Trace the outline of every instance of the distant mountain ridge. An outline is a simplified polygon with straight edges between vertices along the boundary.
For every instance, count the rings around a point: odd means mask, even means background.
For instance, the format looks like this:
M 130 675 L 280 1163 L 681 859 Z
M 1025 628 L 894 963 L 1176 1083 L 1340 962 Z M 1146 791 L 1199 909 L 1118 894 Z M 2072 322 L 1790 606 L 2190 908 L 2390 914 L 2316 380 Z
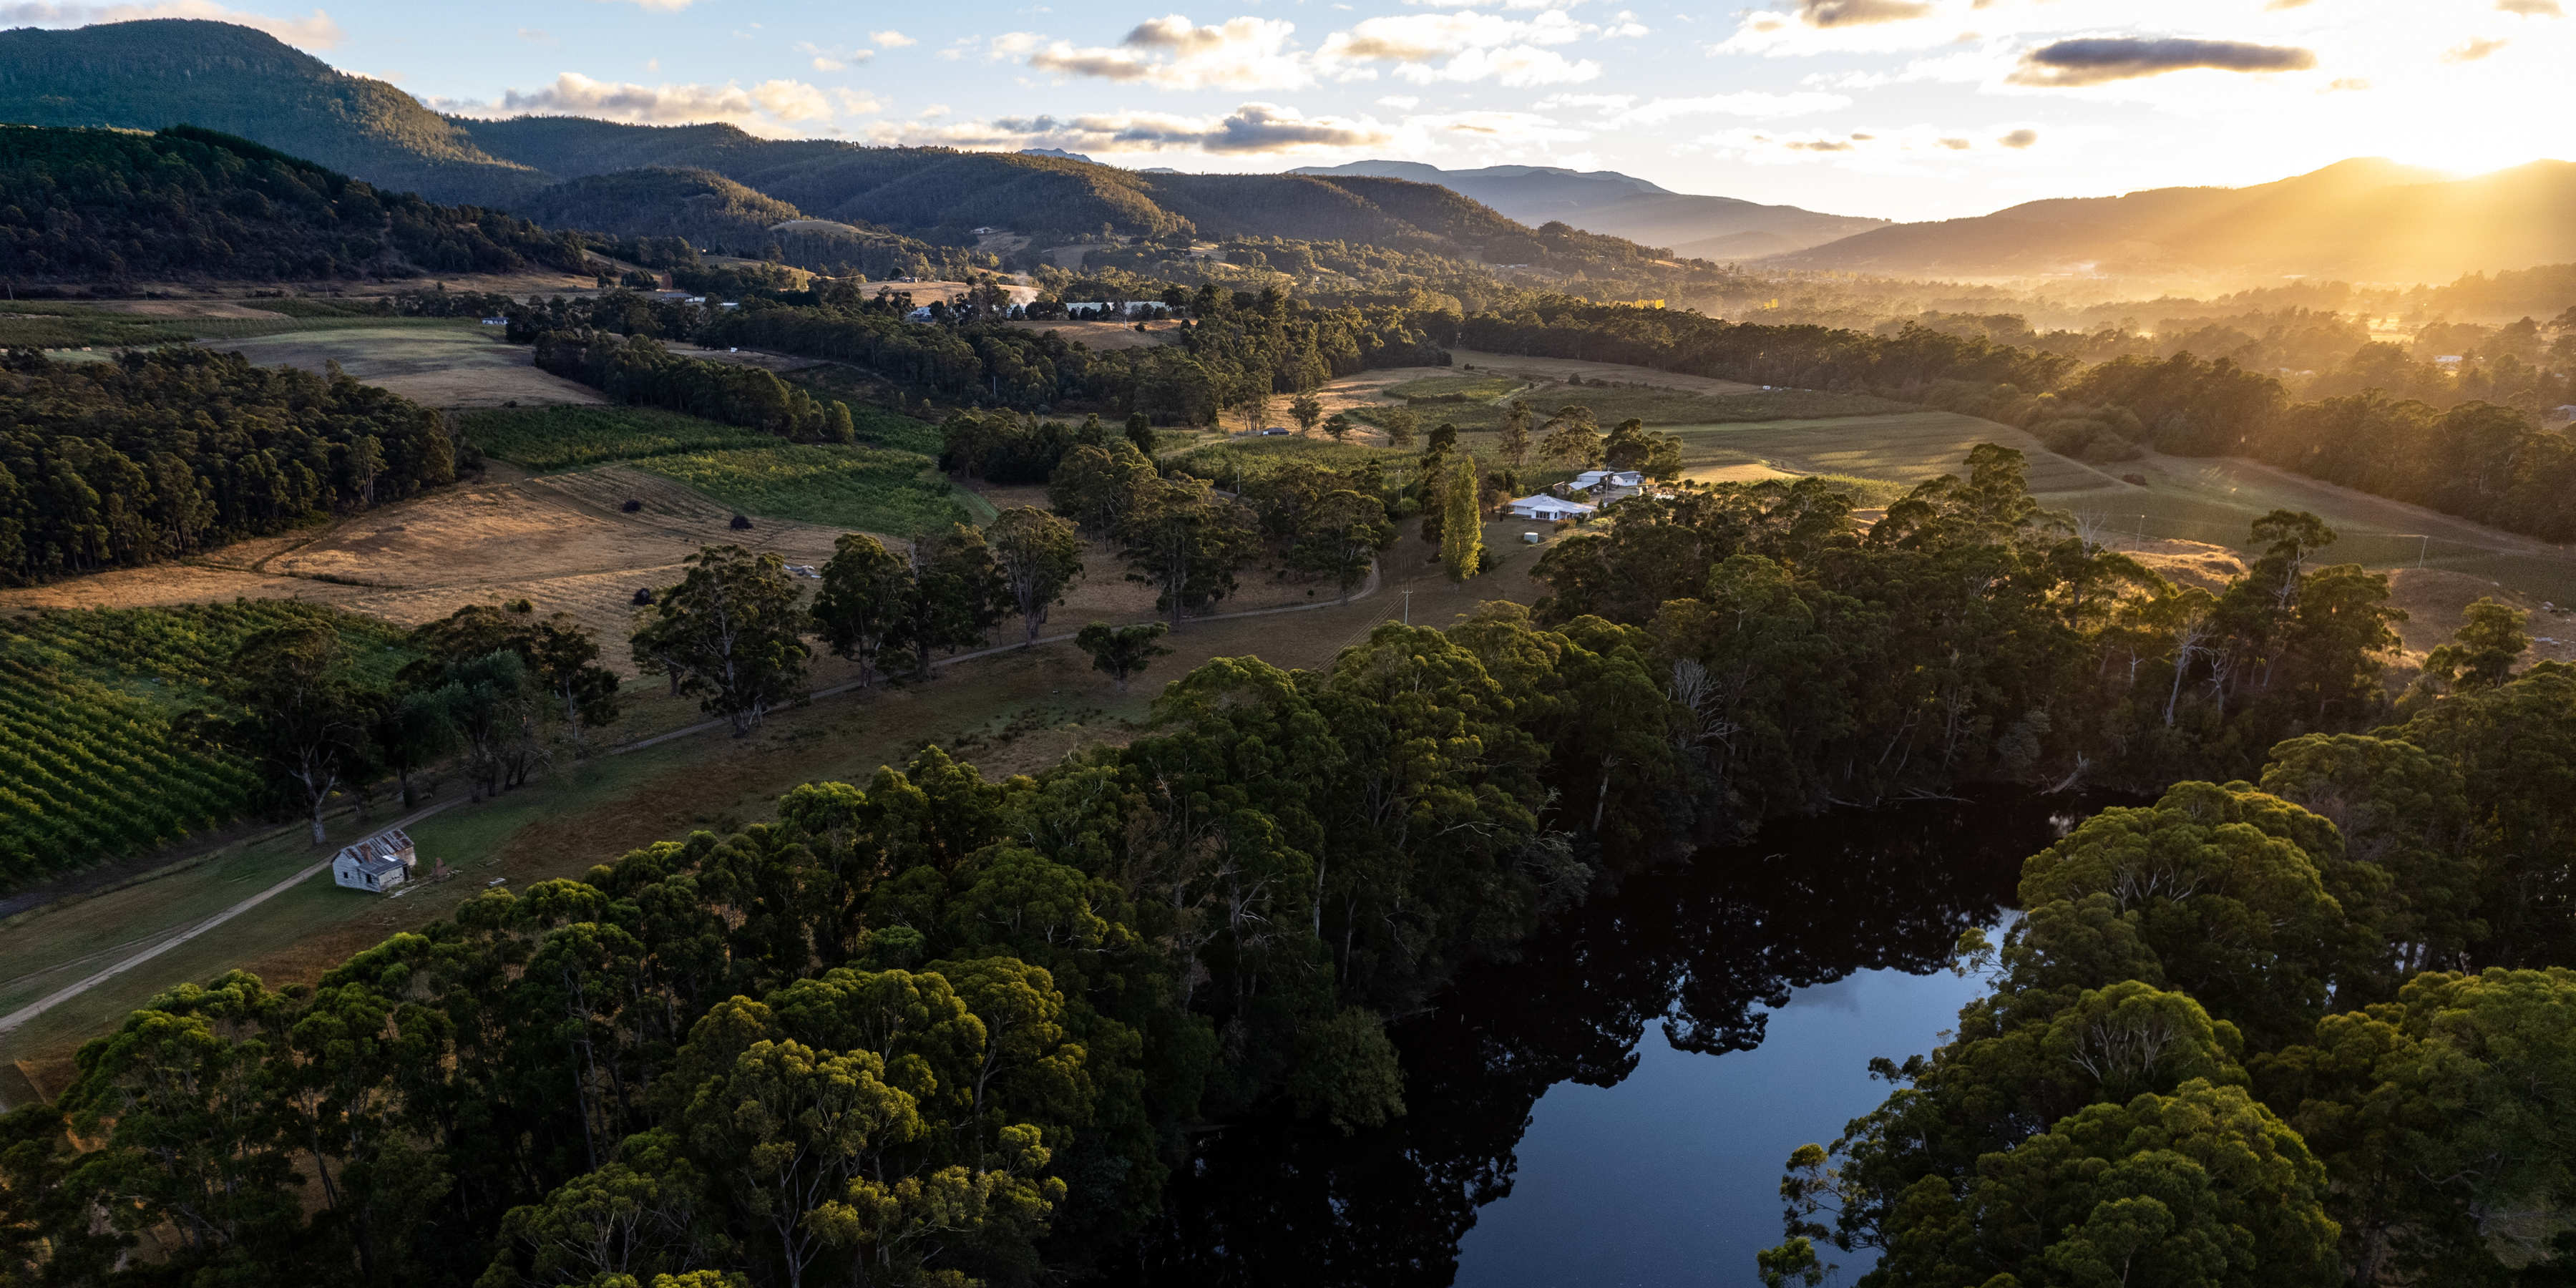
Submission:
M 2250 281 L 2314 275 L 2366 282 L 2446 282 L 2467 273 L 2501 271 L 2576 260 L 2576 163 L 2544 161 L 2463 180 L 2378 159 L 2354 159 L 2292 178 L 2243 188 L 2166 188 L 2113 197 L 2039 200 L 1978 217 L 1890 226 L 1766 260 L 1769 266 L 1866 272 L 1891 276 L 1991 278 L 2059 275 L 2194 276 Z
M 1556 220 L 1588 231 L 1672 249 L 1679 256 L 1720 260 L 1743 259 L 1797 250 L 1888 225 L 1884 219 L 1833 215 L 1718 196 L 1677 193 L 1644 179 L 1612 171 L 1577 171 L 1555 167 L 1512 165 L 1456 170 L 1405 161 L 1367 160 L 1328 167 L 1302 167 L 1291 172 L 1319 176 L 1377 176 L 1439 185 L 1482 203 L 1512 219 L 1534 225 Z
M 1142 174 L 1066 156 L 867 146 L 832 140 L 768 140 L 722 124 L 655 127 L 562 116 L 487 120 L 440 116 L 389 84 L 346 74 L 248 27 L 200 20 L 152 19 L 60 31 L 27 28 L 0 32 L 0 120 L 49 125 L 98 125 L 151 129 L 184 122 L 214 128 L 314 160 L 387 189 L 413 190 L 434 201 L 515 208 L 533 200 L 587 209 L 601 232 L 645 232 L 596 220 L 608 207 L 560 184 L 628 171 L 655 169 L 665 177 L 622 187 L 682 200 L 668 172 L 701 171 L 818 219 L 918 233 L 995 225 L 1023 232 L 1080 236 L 1106 227 L 1135 236 L 1279 237 L 1411 247 L 1493 262 L 1529 262 L 1544 253 L 1529 229 L 1449 189 L 1375 176 Z M 659 205 L 637 224 L 670 224 L 674 211 Z

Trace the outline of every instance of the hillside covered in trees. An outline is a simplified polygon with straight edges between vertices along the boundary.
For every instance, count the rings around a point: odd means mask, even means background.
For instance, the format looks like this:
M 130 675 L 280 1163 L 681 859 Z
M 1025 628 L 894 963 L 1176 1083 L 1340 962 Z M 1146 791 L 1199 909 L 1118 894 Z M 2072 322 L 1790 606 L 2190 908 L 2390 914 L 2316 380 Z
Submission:
M 0 261 L 15 284 L 149 280 L 255 281 L 415 277 L 430 273 L 503 273 L 541 267 L 573 272 L 583 265 L 578 242 L 499 212 L 433 205 L 411 194 L 382 192 L 323 167 L 244 140 L 182 124 L 149 136 L 121 130 L 0 127 Z
M 110 125 L 152 130 L 183 121 L 240 135 L 392 188 L 415 190 L 434 200 L 555 212 L 606 234 L 640 236 L 678 233 L 690 207 L 671 203 L 670 178 L 625 176 L 635 170 L 703 171 L 750 191 L 713 190 L 725 212 L 761 218 L 790 207 L 808 217 L 971 246 L 966 230 L 986 224 L 1038 235 L 1091 236 L 1103 231 L 1144 239 L 1245 236 L 1377 244 L 1494 263 L 1527 264 L 1545 258 L 1549 247 L 1535 232 L 1443 187 L 1369 175 L 1152 175 L 1065 157 L 758 138 L 729 125 L 644 126 L 557 115 L 490 120 L 440 117 L 391 85 L 345 74 L 247 27 L 198 20 L 156 19 L 56 31 L 29 28 L 0 33 L 0 118 L 50 125 Z M 640 191 L 655 198 L 628 212 L 622 202 Z M 612 175 L 610 187 L 557 186 Z
M 453 479 L 455 447 L 437 414 L 379 388 L 192 348 L 124 352 L 108 362 L 55 362 L 29 351 L 14 351 L 0 367 L 0 582 L 16 584 L 181 556 L 245 536 L 278 531 L 331 512 L 368 508 Z
M 483 152 L 461 129 L 388 82 L 344 73 L 257 30 L 229 23 L 191 19 L 153 19 L 56 30 L 28 27 L 0 30 L 0 120 L 42 126 L 106 126 L 153 131 L 184 123 L 248 138 L 393 190 L 434 194 L 437 200 L 488 205 L 547 185 L 552 179 Z

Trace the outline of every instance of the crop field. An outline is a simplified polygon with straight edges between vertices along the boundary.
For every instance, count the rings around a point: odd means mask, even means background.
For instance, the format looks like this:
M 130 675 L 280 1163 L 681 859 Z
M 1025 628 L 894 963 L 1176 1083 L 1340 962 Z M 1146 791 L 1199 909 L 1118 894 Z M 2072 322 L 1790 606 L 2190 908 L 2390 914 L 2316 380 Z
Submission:
M 209 703 L 207 688 L 231 649 L 258 629 L 319 619 L 337 628 L 363 670 L 384 679 L 408 656 L 399 646 L 400 632 L 380 622 L 310 605 L 268 602 L 157 609 L 42 613 L 0 622 L 0 885 L 178 842 L 191 833 L 236 820 L 252 806 L 258 787 L 256 775 L 229 756 L 189 749 L 175 741 L 170 723 L 183 712 Z
M 1842 474 L 1909 484 L 1961 470 L 1968 452 L 1979 443 L 1994 442 L 2022 450 L 2029 460 L 2031 488 L 2036 492 L 2074 492 L 2105 488 L 2135 491 L 2114 477 L 2048 450 L 2022 431 L 1990 421 L 1945 411 L 1915 411 L 1897 414 L 1664 427 L 1682 439 L 1686 465 L 1725 464 L 1754 458 L 1795 473 Z
M 467 440 L 490 456 L 536 471 L 548 472 L 671 454 L 774 445 L 778 440 L 772 435 L 660 409 L 618 406 L 560 406 L 541 408 L 493 409 L 471 412 L 459 418 Z
M 657 455 L 632 462 L 635 468 L 672 479 L 743 512 L 872 533 L 912 536 L 974 517 L 930 459 L 914 453 L 847 445 L 788 444 L 771 441 L 770 445 Z
M 496 331 L 471 320 L 349 319 L 297 319 L 294 330 L 209 345 L 242 354 L 261 365 L 288 365 L 319 373 L 334 361 L 350 376 L 436 408 L 485 408 L 509 405 L 596 404 L 606 400 L 596 390 L 535 369 L 529 347 L 506 345 Z
M 20 301 L 0 305 L 0 347 L 33 347 L 59 349 L 142 347 L 194 341 L 212 344 L 292 333 L 361 330 L 457 330 L 462 324 L 452 319 L 384 318 L 302 315 L 227 303 L 118 302 L 114 304 L 164 305 L 158 308 Z

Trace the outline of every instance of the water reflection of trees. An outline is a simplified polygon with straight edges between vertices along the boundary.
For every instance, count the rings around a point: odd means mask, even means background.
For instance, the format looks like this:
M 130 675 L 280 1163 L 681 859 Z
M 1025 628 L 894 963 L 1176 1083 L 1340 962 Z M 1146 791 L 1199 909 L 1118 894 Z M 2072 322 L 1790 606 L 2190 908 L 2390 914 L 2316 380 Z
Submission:
M 1232 1126 L 1208 1142 L 1168 1196 L 1168 1214 L 1138 1254 L 1144 1265 L 1112 1276 L 1157 1284 L 1439 1286 L 1453 1281 L 1459 1242 L 1481 1206 L 1510 1194 L 1518 1144 L 1537 1098 L 1559 1081 L 1613 1087 L 1636 1067 L 1638 1044 L 1652 1023 L 1680 1048 L 1717 1055 L 1759 1046 L 1769 1013 L 1797 989 L 1880 967 L 1922 972 L 1942 965 L 1961 930 L 1992 921 L 2011 892 L 2021 859 L 2051 839 L 2048 805 L 2011 798 L 1782 823 L 1747 846 L 1705 852 L 1690 864 L 1632 875 L 1529 940 L 1515 960 L 1480 964 L 1396 1033 L 1407 1071 L 1408 1115 L 1382 1130 L 1345 1137 L 1327 1127 L 1275 1118 Z

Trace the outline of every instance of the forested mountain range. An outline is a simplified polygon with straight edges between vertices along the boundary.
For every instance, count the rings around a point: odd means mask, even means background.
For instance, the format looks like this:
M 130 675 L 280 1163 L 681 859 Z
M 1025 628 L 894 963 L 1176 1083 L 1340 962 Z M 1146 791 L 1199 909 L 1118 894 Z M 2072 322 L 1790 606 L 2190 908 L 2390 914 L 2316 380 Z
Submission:
M 359 277 L 402 278 L 433 272 L 517 272 L 539 266 L 573 272 L 583 268 L 581 246 L 574 238 L 498 212 L 434 205 L 408 193 L 384 192 L 318 165 L 260 145 L 189 125 L 149 135 L 119 130 L 0 126 L 0 268 L 14 285 L 135 279 L 263 281 Z
M 157 20 L 93 25 L 69 30 L 0 29 L 0 122 L 55 126 L 114 126 L 150 130 L 185 123 L 248 138 L 383 187 L 418 192 L 437 200 L 489 205 L 549 185 L 553 179 L 483 153 L 459 127 L 387 82 L 346 74 L 251 28 L 211 21 Z
M 2001 277 L 2072 273 L 2264 278 L 2306 274 L 2364 282 L 2439 282 L 2473 272 L 2519 269 L 2576 259 L 2576 164 L 2546 160 L 2459 181 L 2377 159 L 2355 159 L 2273 183 L 2241 188 L 2166 188 L 2113 197 L 2038 200 L 1979 217 L 1886 227 L 1767 261 L 1782 267 L 1844 270 L 1903 276 Z
M 249 28 L 209 21 L 159 19 L 58 30 L 0 31 L 0 120 L 49 125 L 107 125 L 154 130 L 181 121 L 221 130 L 310 158 L 375 184 L 414 190 L 433 200 L 521 209 L 560 206 L 600 231 L 638 236 L 667 230 L 594 222 L 609 208 L 559 184 L 644 168 L 706 171 L 813 218 L 951 238 L 982 224 L 1042 235 L 1120 234 L 1147 237 L 1276 237 L 1416 247 L 1489 262 L 1525 263 L 1544 256 L 1530 229 L 1446 188 L 1375 176 L 1144 174 L 1061 156 L 862 146 L 834 140 L 762 140 L 728 125 L 649 127 L 571 117 L 526 117 L 495 121 L 442 117 L 390 85 L 346 74 Z M 760 203 L 726 192 L 726 203 L 750 211 Z M 647 220 L 670 222 L 663 208 Z
M 1364 160 L 1331 167 L 1303 167 L 1291 172 L 1325 177 L 1374 176 L 1442 186 L 1488 206 L 1514 220 L 1533 225 L 1556 220 L 1588 231 L 1672 249 L 1677 255 L 1716 260 L 1746 259 L 1802 249 L 1888 225 L 1883 219 L 1824 214 L 1787 205 L 1766 205 L 1734 198 L 1673 192 L 1649 181 L 1613 171 L 1576 171 L 1553 167 L 1514 165 L 1454 170 L 1404 161 Z

